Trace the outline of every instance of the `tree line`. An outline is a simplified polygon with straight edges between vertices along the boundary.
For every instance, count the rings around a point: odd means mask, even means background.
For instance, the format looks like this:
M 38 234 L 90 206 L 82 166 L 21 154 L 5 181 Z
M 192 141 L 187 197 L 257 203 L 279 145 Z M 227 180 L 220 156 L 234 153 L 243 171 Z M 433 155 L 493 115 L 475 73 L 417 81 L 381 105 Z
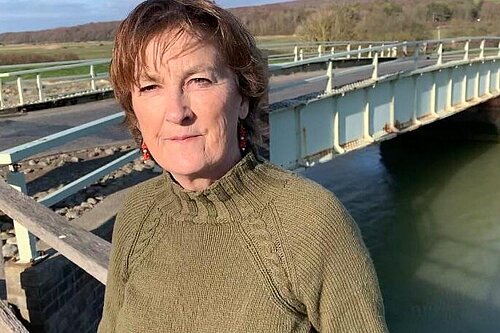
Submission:
M 494 35 L 500 33 L 500 2 L 495 0 L 421 0 L 417 3 L 413 0 L 307 0 L 287 3 L 231 9 L 254 34 L 259 36 L 274 35 L 295 35 L 305 40 L 411 40 L 435 38 L 438 27 L 442 33 L 442 37 L 472 35 Z M 71 27 L 29 32 L 0 34 L 0 44 L 95 41 L 112 40 L 119 22 L 102 22 Z

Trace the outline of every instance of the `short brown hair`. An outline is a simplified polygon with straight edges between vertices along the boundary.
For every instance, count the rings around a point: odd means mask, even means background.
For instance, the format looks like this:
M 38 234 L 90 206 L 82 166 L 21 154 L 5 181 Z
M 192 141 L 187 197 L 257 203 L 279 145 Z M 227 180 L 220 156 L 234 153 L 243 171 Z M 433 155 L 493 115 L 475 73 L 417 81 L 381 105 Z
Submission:
M 137 6 L 119 26 L 115 37 L 115 41 L 110 69 L 110 77 L 116 98 L 125 111 L 125 121 L 138 144 L 142 141 L 142 136 L 137 126 L 137 119 L 132 108 L 132 91 L 139 80 L 139 70 L 144 64 L 146 46 L 155 38 L 167 30 L 185 32 L 201 39 L 208 37 L 219 49 L 226 65 L 236 74 L 240 94 L 249 101 L 249 113 L 243 123 L 251 136 L 256 132 L 255 121 L 260 111 L 262 99 L 266 91 L 268 82 L 267 65 L 264 61 L 252 35 L 233 14 L 217 6 L 211 0 L 147 0 Z

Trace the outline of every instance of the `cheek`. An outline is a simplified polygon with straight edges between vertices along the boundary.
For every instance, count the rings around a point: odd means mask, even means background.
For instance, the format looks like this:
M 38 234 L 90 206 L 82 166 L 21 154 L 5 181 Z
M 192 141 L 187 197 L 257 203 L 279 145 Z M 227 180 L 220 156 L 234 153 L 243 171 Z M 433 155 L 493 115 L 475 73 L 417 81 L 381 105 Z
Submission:
M 144 137 L 150 137 L 158 132 L 161 126 L 162 122 L 162 113 L 154 111 L 160 109 L 156 106 L 161 102 L 152 100 L 148 101 L 140 100 L 141 101 L 136 101 L 132 100 L 133 109 L 137 119 L 139 128 L 141 132 Z

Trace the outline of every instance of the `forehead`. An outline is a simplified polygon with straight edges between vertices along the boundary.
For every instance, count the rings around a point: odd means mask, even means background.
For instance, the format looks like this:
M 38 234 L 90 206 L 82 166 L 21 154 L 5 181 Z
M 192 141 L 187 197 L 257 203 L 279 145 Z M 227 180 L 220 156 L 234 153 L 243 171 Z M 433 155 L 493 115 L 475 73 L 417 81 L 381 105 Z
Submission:
M 209 40 L 203 40 L 202 38 L 183 31 L 167 31 L 151 39 L 144 47 L 138 59 L 136 68 L 138 72 L 151 71 L 156 71 L 165 66 L 169 66 L 172 62 L 179 65 L 197 64 L 209 64 L 213 66 L 222 65 L 221 61 L 222 57 L 214 43 Z

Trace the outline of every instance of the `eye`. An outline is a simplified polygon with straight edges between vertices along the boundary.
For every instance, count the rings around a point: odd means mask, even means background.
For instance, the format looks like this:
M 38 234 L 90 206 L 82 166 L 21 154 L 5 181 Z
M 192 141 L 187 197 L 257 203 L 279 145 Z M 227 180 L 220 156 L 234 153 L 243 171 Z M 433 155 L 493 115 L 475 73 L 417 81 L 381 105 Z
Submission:
M 212 81 L 210 79 L 202 77 L 197 77 L 189 80 L 186 85 L 189 86 L 194 85 L 198 87 L 207 87 L 211 85 L 212 83 Z
M 154 84 L 150 84 L 152 85 L 147 85 L 139 88 L 139 92 L 146 92 L 155 90 L 157 87 L 158 89 L 158 85 Z

